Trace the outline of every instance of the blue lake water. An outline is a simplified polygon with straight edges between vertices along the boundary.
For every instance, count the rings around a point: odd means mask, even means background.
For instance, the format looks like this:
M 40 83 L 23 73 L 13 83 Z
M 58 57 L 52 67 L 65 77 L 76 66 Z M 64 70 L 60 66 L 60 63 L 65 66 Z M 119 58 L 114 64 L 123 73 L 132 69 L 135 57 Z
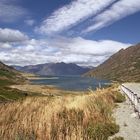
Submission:
M 94 78 L 90 78 L 77 76 L 45 76 L 47 77 L 42 77 L 43 79 L 32 80 L 31 82 L 34 84 L 43 85 L 52 85 L 59 88 L 67 90 L 81 91 L 84 90 L 92 89 L 94 90 L 99 87 L 105 87 L 111 84 L 109 81 L 105 80 L 99 80 Z

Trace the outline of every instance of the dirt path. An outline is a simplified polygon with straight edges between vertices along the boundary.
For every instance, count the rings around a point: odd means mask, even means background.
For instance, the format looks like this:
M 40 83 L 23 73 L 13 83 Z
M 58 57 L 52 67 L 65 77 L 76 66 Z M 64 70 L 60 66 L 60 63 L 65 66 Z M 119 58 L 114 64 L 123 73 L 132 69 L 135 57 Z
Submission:
M 117 107 L 114 111 L 114 116 L 116 119 L 117 124 L 121 125 L 120 126 L 120 132 L 115 135 L 114 137 L 117 136 L 121 136 L 125 139 L 123 140 L 140 140 L 140 119 L 139 119 L 137 114 L 133 112 L 135 111 L 134 110 L 129 100 L 127 98 L 127 101 L 123 103 L 119 104 L 118 109 Z

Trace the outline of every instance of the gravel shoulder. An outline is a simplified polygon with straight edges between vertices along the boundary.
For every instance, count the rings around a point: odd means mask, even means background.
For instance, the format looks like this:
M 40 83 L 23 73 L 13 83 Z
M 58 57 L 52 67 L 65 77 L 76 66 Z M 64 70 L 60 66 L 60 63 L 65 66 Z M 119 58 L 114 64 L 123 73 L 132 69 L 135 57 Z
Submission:
M 120 128 L 119 134 L 118 132 L 115 136 L 112 137 L 119 136 L 120 136 L 124 138 L 124 140 L 140 140 L 140 119 L 139 119 L 137 114 L 134 111 L 134 109 L 129 100 L 127 98 L 126 102 L 118 104 L 118 106 L 114 111 L 114 116 L 116 119 L 116 123 L 119 124 Z

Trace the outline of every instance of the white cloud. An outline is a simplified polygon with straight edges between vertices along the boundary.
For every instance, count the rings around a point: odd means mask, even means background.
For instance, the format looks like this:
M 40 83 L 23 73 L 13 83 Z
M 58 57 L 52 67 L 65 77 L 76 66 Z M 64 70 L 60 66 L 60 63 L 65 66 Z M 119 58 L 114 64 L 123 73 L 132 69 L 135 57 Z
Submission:
M 6 49 L 4 50 L 9 49 L 13 47 L 8 43 L 1 43 L 0 41 L 0 50 L 3 49 L 1 50 Z
M 36 40 L 34 39 L 28 40 L 22 43 L 15 43 L 17 44 L 7 43 L 7 45 L 13 45 L 13 47 L 5 48 L 0 48 L 0 60 L 9 64 L 27 65 L 43 63 L 59 62 L 74 63 L 85 66 L 97 66 L 113 54 L 122 48 L 126 48 L 132 44 L 127 44 L 115 41 L 109 40 L 94 41 L 81 38 L 68 38 L 60 37 L 52 40 Z M 17 46 L 15 48 L 14 44 L 15 45 Z
M 108 9 L 104 12 L 98 15 L 97 16 L 97 17 L 93 19 L 93 25 L 89 26 L 87 29 L 82 32 L 83 33 L 87 33 L 89 32 L 98 30 L 115 22 L 125 17 L 135 13 L 139 11 L 140 11 L 140 0 L 121 0 L 117 2 L 109 9 Z
M 91 16 L 95 15 L 109 5 L 115 1 L 117 0 L 75 0 L 77 1 L 72 1 L 70 4 L 63 7 L 57 10 L 49 17 L 45 20 L 43 22 L 40 28 L 37 28 L 37 31 L 40 31 L 42 33 L 46 33 L 48 34 L 54 32 L 58 32 L 68 28 L 86 19 Z
M 0 0 L 0 22 L 12 22 L 20 18 L 28 13 L 26 9 L 23 8 L 16 4 L 17 2 L 17 0 Z
M 27 24 L 29 26 L 31 26 L 35 24 L 35 20 L 31 19 L 28 19 L 24 21 L 26 25 Z
M 28 39 L 28 36 L 18 30 L 11 29 L 5 28 L 4 29 L 0 28 L 0 42 L 17 42 L 24 41 Z
M 113 54 L 123 48 L 125 48 L 124 49 L 128 47 L 133 44 L 131 44 L 123 43 L 111 40 L 101 40 L 97 41 L 91 40 L 87 40 L 80 37 L 76 38 L 72 38 L 72 39 L 65 38 L 61 38 L 57 39 L 60 41 L 55 40 L 50 42 L 55 42 L 52 44 L 53 43 L 49 44 L 52 46 L 56 46 L 58 47 L 60 52 L 61 52 L 58 57 L 60 60 L 58 61 L 62 61 L 62 60 L 67 63 L 76 63 L 82 65 L 87 65 L 96 66 L 100 64 L 108 58 Z

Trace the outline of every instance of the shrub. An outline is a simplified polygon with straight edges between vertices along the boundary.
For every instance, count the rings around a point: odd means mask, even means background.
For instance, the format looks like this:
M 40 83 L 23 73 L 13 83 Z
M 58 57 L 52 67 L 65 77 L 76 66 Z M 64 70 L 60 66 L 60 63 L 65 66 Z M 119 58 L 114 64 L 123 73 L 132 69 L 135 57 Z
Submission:
M 119 126 L 114 123 L 98 123 L 98 122 L 96 123 L 90 122 L 88 126 L 86 132 L 87 130 L 87 135 L 89 139 L 90 140 L 95 140 L 100 139 L 107 140 L 109 136 L 111 136 L 118 132 L 119 130 Z
M 115 99 L 114 97 L 115 100 L 113 100 L 117 103 L 120 103 L 125 101 L 126 100 L 124 95 L 123 95 L 119 92 L 115 91 L 117 92 L 114 92 L 115 97 L 114 95 Z

